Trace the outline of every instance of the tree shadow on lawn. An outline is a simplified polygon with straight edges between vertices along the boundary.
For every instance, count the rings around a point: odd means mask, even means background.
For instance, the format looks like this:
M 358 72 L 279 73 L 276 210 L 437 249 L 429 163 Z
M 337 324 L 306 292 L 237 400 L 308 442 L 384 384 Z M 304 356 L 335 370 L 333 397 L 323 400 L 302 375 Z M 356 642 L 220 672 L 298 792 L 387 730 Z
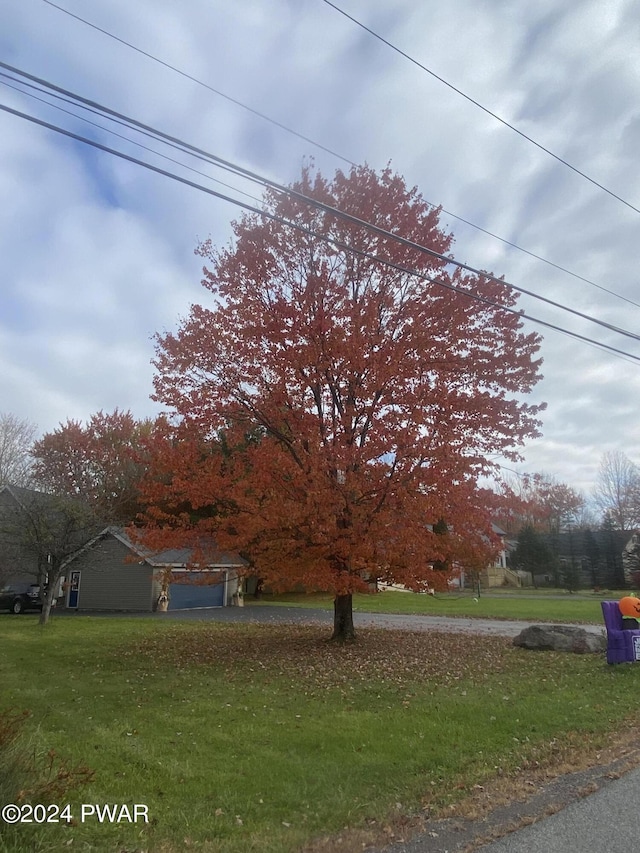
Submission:
M 181 669 L 190 666 L 210 665 L 223 672 L 227 679 L 250 678 L 257 672 L 282 675 L 323 688 L 374 681 L 403 687 L 410 682 L 428 683 L 434 687 L 447 687 L 462 680 L 480 684 L 488 675 L 498 673 L 516 662 L 518 651 L 513 649 L 509 638 L 458 634 L 436 631 L 416 632 L 381 629 L 359 629 L 357 642 L 343 645 L 329 642 L 318 635 L 318 627 L 282 624 L 272 626 L 208 624 L 195 626 L 171 626 L 123 650 L 124 654 L 142 658 L 150 658 L 157 664 L 164 664 Z

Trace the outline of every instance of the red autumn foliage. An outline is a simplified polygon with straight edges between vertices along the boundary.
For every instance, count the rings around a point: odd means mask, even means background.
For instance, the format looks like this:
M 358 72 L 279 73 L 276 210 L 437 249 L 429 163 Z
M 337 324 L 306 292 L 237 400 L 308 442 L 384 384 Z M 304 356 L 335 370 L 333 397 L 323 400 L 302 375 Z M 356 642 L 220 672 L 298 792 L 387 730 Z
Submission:
M 35 443 L 32 453 L 34 460 L 33 472 L 36 483 L 49 492 L 62 497 L 77 497 L 82 499 L 106 522 L 131 522 L 140 510 L 138 487 L 145 461 L 143 446 L 149 439 L 153 430 L 153 422 L 136 420 L 130 412 L 117 410 L 110 414 L 99 412 L 93 415 L 85 425 L 79 421 L 69 420 Z
M 539 379 L 538 334 L 523 334 L 521 317 L 498 306 L 514 307 L 517 296 L 499 280 L 450 270 L 446 263 L 288 196 L 269 191 L 264 202 L 271 212 L 315 233 L 309 234 L 253 214 L 235 223 L 233 245 L 217 251 L 208 241 L 198 249 L 208 262 L 203 283 L 210 293 L 209 306 L 195 305 L 177 333 L 157 336 L 155 399 L 174 409 L 179 425 L 173 441 L 144 488 L 157 529 L 150 539 L 158 546 L 213 530 L 221 546 L 249 553 L 256 572 L 275 590 L 299 585 L 347 595 L 374 579 L 393 580 L 416 589 L 443 584 L 433 562 L 477 558 L 491 549 L 488 512 L 476 483 L 491 467 L 490 457 L 497 454 L 516 459 L 521 440 L 538 435 L 538 407 L 521 401 Z M 387 167 L 380 175 L 364 165 L 328 180 L 306 168 L 293 189 L 445 254 L 453 241 L 439 226 L 439 214 Z M 455 293 L 432 281 L 433 276 L 470 294 Z M 431 526 L 446 519 L 447 535 L 438 535 Z
M 500 526 L 510 533 L 516 534 L 524 527 L 530 527 L 541 533 L 558 533 L 574 522 L 585 504 L 584 497 L 567 484 L 559 482 L 552 476 L 541 473 L 531 473 L 501 481 L 494 496 L 494 515 Z

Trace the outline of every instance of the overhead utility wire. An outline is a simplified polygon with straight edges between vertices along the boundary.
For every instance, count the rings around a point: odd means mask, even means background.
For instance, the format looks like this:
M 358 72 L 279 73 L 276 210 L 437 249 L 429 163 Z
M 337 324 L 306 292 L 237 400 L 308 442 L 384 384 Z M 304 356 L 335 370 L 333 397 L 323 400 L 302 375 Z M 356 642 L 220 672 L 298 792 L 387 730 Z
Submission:
M 73 101 L 50 92 L 46 92 L 38 87 L 12 77 L 0 71 L 1 84 L 33 99 L 47 106 L 55 109 L 144 150 L 213 182 L 239 193 L 261 204 L 261 199 L 251 194 L 182 162 L 106 127 L 83 116 L 75 113 L 23 89 L 21 86 L 27 86 L 50 97 L 54 97 L 73 106 Z M 118 124 L 131 129 L 126 123 L 109 118 Z M 19 87 L 13 85 L 6 80 L 12 80 L 19 83 Z M 89 112 L 102 116 L 97 110 L 89 110 Z M 153 139 L 158 139 L 146 132 L 145 135 Z M 178 150 L 183 151 L 181 147 L 173 145 Z M 207 162 L 205 158 L 199 158 Z
M 355 162 L 268 116 L 256 110 L 237 99 L 231 97 L 192 75 L 172 65 L 152 54 L 75 14 L 50 0 L 42 0 L 48 5 L 150 59 L 216 94 L 290 134 L 309 143 L 315 147 L 328 153 L 351 166 L 356 167 Z M 515 243 L 499 236 L 488 230 L 436 204 L 425 199 L 425 202 L 434 208 L 439 208 L 447 215 L 521 252 L 585 283 L 639 308 L 640 304 L 562 266 L 519 246 Z
M 397 271 L 414 276 L 481 303 L 529 321 L 625 358 L 640 363 L 640 357 L 535 317 L 524 312 L 501 304 L 452 284 L 394 263 L 386 259 L 356 248 L 263 209 L 233 198 L 119 151 L 50 123 L 0 103 L 0 110 L 81 142 L 193 188 L 266 218 L 321 240 L 351 253 L 374 261 Z
M 330 0 L 322 0 L 329 6 L 362 29 L 419 68 L 452 90 L 533 145 L 586 180 L 635 212 L 640 214 L 640 209 L 600 183 L 558 155 L 488 108 L 443 78 L 388 40 L 345 11 Z
M 261 185 L 298 200 L 311 206 L 384 237 L 389 238 L 406 247 L 486 279 L 493 281 L 592 323 L 635 340 L 640 340 L 640 335 L 613 325 L 555 301 L 452 258 L 345 212 L 339 209 L 262 176 L 252 171 L 217 156 L 115 111 L 98 103 L 71 92 L 0 61 L 0 66 L 51 90 L 72 98 L 80 105 L 88 105 L 92 110 L 97 108 L 107 117 L 112 116 L 161 139 L 180 146 L 185 151 L 194 152 L 234 174 L 242 176 Z
M 34 82 L 44 89 L 48 90 L 53 97 L 59 95 L 69 99 L 75 105 L 122 125 L 126 126 L 154 139 L 160 140 L 173 147 L 207 162 L 212 163 L 225 170 L 242 177 L 248 177 L 253 183 L 258 182 L 264 186 L 270 181 L 237 165 L 218 157 L 183 141 L 96 102 L 23 71 L 4 62 L 0 61 L 0 68 L 4 68 L 18 76 Z M 287 188 L 281 187 L 281 191 L 286 192 Z M 273 184 L 275 188 L 281 186 Z
M 525 254 L 597 289 L 640 309 L 640 303 L 615 292 L 589 279 L 566 268 L 531 251 L 526 249 L 507 239 L 499 236 L 488 230 L 471 222 L 464 218 L 441 208 L 444 213 L 497 240 Z M 433 207 L 437 206 L 427 201 Z
M 230 96 L 161 59 L 153 55 L 62 7 L 48 0 L 43 0 L 47 5 L 51 6 L 84 24 L 115 40 L 131 49 L 189 80 L 202 86 L 221 97 L 250 112 L 258 117 L 271 123 L 283 130 L 321 149 L 346 163 L 351 163 L 345 157 L 325 146 L 316 142 L 287 126 Z

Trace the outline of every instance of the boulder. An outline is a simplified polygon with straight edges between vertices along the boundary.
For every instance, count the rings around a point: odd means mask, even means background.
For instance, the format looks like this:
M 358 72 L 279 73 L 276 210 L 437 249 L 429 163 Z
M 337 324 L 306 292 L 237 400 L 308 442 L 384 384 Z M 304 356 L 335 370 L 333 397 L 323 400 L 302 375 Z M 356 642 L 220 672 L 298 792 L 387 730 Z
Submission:
M 597 634 L 578 627 L 555 625 L 533 625 L 524 629 L 513 640 L 513 644 L 526 649 L 564 651 L 580 654 L 605 652 L 607 647 L 607 641 L 604 634 Z

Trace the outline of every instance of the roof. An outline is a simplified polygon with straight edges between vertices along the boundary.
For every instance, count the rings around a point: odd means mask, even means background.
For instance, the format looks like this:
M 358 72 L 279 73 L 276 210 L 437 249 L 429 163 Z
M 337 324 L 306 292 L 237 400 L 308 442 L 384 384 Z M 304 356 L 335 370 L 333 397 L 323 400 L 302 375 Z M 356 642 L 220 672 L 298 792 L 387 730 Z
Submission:
M 186 566 L 193 562 L 194 549 L 190 548 L 174 549 L 169 549 L 159 552 L 154 552 L 145 547 L 140 543 L 134 541 L 123 527 L 109 526 L 88 542 L 75 554 L 70 558 L 69 562 L 90 548 L 101 539 L 110 536 L 118 540 L 139 557 L 151 566 L 159 568 L 178 568 Z M 206 568 L 244 568 L 248 563 L 236 554 L 219 550 L 214 543 L 206 545 L 207 563 Z
M 36 490 L 24 487 L 7 484 L 0 485 L 0 493 L 5 492 L 11 495 L 18 504 L 23 508 L 29 504 L 37 503 L 43 506 L 49 506 L 54 504 L 58 499 L 54 495 Z
M 600 529 L 573 529 L 554 534 L 541 534 L 542 540 L 560 556 L 577 556 L 588 553 L 589 547 L 589 539 L 596 544 L 599 550 L 604 552 L 612 548 L 621 554 L 623 550 L 633 535 L 633 531 L 626 531 L 614 530 L 608 531 Z
M 34 489 L 4 483 L 0 488 L 0 494 L 9 494 L 22 511 L 43 511 L 48 510 L 54 513 L 67 511 L 71 508 L 84 515 L 92 514 L 90 507 L 80 496 L 59 495 L 49 492 L 45 492 Z

